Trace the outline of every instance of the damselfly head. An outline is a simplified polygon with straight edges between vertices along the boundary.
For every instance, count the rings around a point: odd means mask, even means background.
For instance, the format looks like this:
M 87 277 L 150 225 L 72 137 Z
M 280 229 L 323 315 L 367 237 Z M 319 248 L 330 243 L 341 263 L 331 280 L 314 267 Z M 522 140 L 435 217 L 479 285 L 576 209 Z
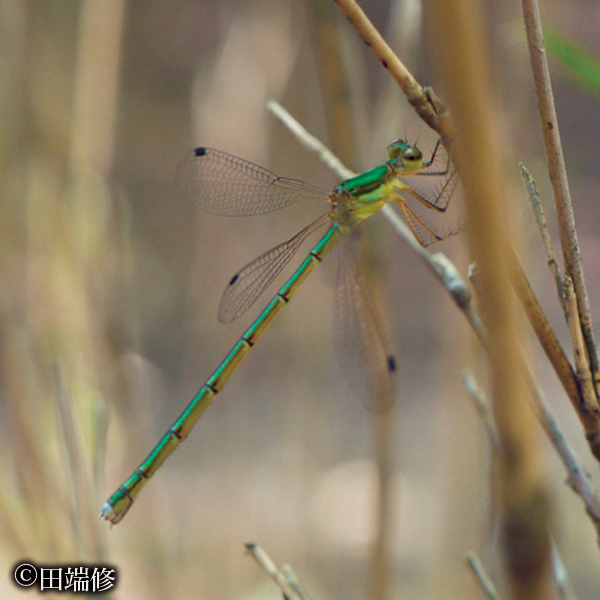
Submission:
M 412 145 L 402 139 L 396 139 L 390 143 L 387 149 L 387 153 L 390 161 L 398 160 L 404 167 L 408 167 L 412 170 L 417 170 L 421 168 L 423 164 L 423 156 L 421 150 L 416 145 Z

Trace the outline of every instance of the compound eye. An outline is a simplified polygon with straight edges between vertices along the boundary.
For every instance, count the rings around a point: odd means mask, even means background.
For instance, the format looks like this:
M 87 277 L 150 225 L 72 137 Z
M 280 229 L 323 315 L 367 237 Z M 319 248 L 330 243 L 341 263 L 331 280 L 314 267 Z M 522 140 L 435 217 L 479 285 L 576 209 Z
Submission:
M 414 146 L 406 145 L 402 153 L 402 160 L 409 162 L 413 162 L 422 160 L 422 153 L 419 148 Z
M 403 158 L 404 153 L 409 147 L 405 140 L 401 139 L 396 139 L 389 144 L 387 150 L 389 160 L 396 160 L 399 158 Z

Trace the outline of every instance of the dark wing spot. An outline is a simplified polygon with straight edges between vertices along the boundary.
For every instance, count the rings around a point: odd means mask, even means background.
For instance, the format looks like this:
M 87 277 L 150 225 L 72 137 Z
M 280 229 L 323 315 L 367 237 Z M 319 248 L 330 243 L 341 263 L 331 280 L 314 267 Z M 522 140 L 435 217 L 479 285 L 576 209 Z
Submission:
M 198 147 L 200 148 L 196 148 L 194 151 L 195 156 L 200 157 L 206 155 L 206 148 L 202 147 Z
M 232 286 L 238 280 L 239 276 L 239 274 L 235 274 L 231 279 L 229 283 L 229 286 Z
M 387 69 L 388 67 L 388 62 L 386 60 L 382 60 L 381 62 L 383 66 Z
M 388 371 L 391 372 L 395 372 L 396 368 L 396 363 L 395 358 L 392 354 L 387 357 L 387 363 Z

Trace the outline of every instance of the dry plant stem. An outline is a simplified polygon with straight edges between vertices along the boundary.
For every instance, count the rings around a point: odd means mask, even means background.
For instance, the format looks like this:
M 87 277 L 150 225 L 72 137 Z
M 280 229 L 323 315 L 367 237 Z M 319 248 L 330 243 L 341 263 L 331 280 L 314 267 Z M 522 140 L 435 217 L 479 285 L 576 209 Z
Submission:
M 393 52 L 354 0 L 335 0 L 357 31 L 359 35 L 388 69 L 418 113 L 426 123 L 439 133 L 443 141 L 451 140 L 455 137 L 456 130 L 451 120 L 447 109 L 431 89 L 422 88 L 405 66 Z M 418 107 L 424 105 L 421 99 L 416 104 L 411 98 L 421 98 L 421 93 L 426 95 L 438 112 L 444 115 L 444 120 L 431 123 L 429 115 L 422 114 Z M 472 307 L 466 307 L 465 314 L 485 346 L 486 341 L 483 337 L 483 329 L 478 322 L 478 317 L 472 313 Z M 397 228 L 406 242 L 414 241 L 414 236 L 410 235 L 406 236 L 403 223 Z M 441 275 L 431 262 L 429 253 L 422 251 L 421 255 L 429 266 L 434 268 L 436 275 Z M 387 205 L 384 209 L 384 213 L 388 219 L 394 220 L 395 213 Z M 348 177 L 347 172 L 337 171 L 342 177 Z M 415 247 L 411 244 L 414 250 L 418 252 L 424 249 Z M 396 221 L 400 221 L 400 219 L 396 217 Z
M 454 264 L 443 253 L 437 253 L 430 256 L 427 252 L 419 253 L 427 264 L 432 263 L 435 268 L 435 273 L 438 277 L 443 285 L 464 315 L 484 348 L 489 347 L 489 338 L 481 320 L 473 304 L 471 291 L 465 281 L 460 275 Z
M 498 432 L 493 419 L 493 415 L 489 404 L 485 398 L 483 391 L 477 384 L 473 376 L 469 371 L 465 371 L 462 376 L 462 382 L 469 396 L 472 400 L 478 413 L 482 419 L 489 436 L 492 443 L 492 447 L 497 451 L 499 448 L 499 441 Z
M 278 569 L 276 565 L 262 548 L 256 544 L 247 542 L 246 547 L 247 551 L 275 582 L 282 592 L 285 598 L 290 599 L 307 600 L 307 598 L 300 589 L 295 580 L 291 582 L 282 571 Z
M 292 565 L 285 564 L 281 566 L 281 571 L 286 579 L 288 583 L 295 591 L 297 596 L 306 600 L 310 600 L 310 595 L 302 587 L 299 577 L 291 566 Z
M 565 311 L 569 327 L 575 360 L 575 375 L 578 383 L 582 405 L 580 418 L 585 417 L 586 437 L 594 455 L 600 462 L 600 411 L 588 361 L 588 355 L 584 344 L 582 328 L 579 321 L 580 314 L 578 310 L 572 279 L 567 275 L 564 279 L 564 293 Z
M 481 588 L 489 600 L 499 600 L 499 598 L 495 584 L 494 584 L 478 556 L 473 552 L 469 552 L 465 558 L 466 563 L 474 575 Z
M 530 322 L 540 342 L 584 428 L 592 454 L 600 461 L 600 411 L 597 404 L 595 394 L 589 378 L 578 378 L 547 319 L 512 249 L 509 253 L 511 265 L 511 271 L 512 283 L 523 306 Z
M 359 36 L 373 52 L 400 87 L 409 102 L 415 109 L 418 115 L 433 129 L 439 134 L 445 147 L 449 150 L 449 145 L 455 135 L 455 128 L 445 107 L 433 90 L 421 86 L 393 51 L 362 10 L 355 0 L 334 0 L 356 30 Z
M 548 66 L 545 52 L 542 29 L 537 0 L 522 0 L 522 7 L 539 110 L 550 175 L 557 212 L 560 232 L 560 236 L 566 272 L 573 280 L 583 335 L 597 390 L 600 383 L 600 370 L 579 245 L 564 161 Z
M 390 206 L 386 205 L 382 210 L 389 223 L 393 226 L 402 241 L 415 253 L 419 256 L 448 293 L 457 306 L 463 313 L 482 345 L 487 348 L 489 343 L 487 334 L 479 315 L 473 305 L 471 292 L 465 281 L 461 276 L 453 263 L 442 253 L 431 254 L 419 244 L 410 229 L 402 219 Z
M 565 437 L 554 415 L 547 402 L 530 365 L 526 364 L 526 375 L 531 391 L 532 407 L 537 418 L 561 459 L 567 471 L 569 485 L 582 499 L 589 515 L 598 533 L 600 542 L 600 500 L 590 484 L 585 471 L 567 442 Z M 489 404 L 483 392 L 470 373 L 463 375 L 463 382 L 486 426 L 493 440 L 497 439 L 497 430 Z M 495 443 L 493 447 L 498 450 L 499 445 Z
M 578 414 L 582 413 L 582 409 L 578 386 L 573 369 L 554 331 L 550 325 L 513 250 L 509 254 L 511 261 L 511 274 L 513 286 L 521 302 L 532 327 L 558 377 Z
M 580 384 L 583 398 L 586 399 L 591 408 L 598 408 L 593 401 L 594 397 L 594 391 L 587 354 L 586 351 L 579 316 L 576 297 L 572 279 L 567 275 L 564 279 L 563 287 L 564 293 L 565 311 L 573 345 L 575 368 L 575 373 Z
M 381 211 L 404 243 L 423 260 L 425 264 L 440 282 L 463 313 L 484 347 L 487 343 L 487 335 L 480 319 L 472 304 L 472 298 L 470 290 L 453 263 L 442 253 L 431 254 L 420 245 L 402 218 L 393 209 L 390 205 L 385 205 Z
M 500 139 L 494 125 L 496 121 L 492 108 L 494 95 L 491 84 L 491 72 L 487 57 L 486 41 L 488 37 L 480 5 L 471 0 L 431 0 L 429 5 L 433 31 L 431 37 L 433 55 L 439 58 L 439 73 L 444 78 L 453 117 L 462 135 L 453 148 L 453 158 L 461 174 L 470 226 L 467 232 L 470 254 L 480 267 L 482 313 L 489 336 L 489 367 L 492 391 L 494 416 L 500 439 L 500 446 L 497 484 L 504 554 L 512 597 L 518 600 L 546 600 L 552 596 L 550 560 L 550 544 L 547 525 L 548 501 L 545 475 L 535 418 L 524 400 L 530 394 L 519 345 L 522 329 L 518 316 L 516 301 L 511 291 L 507 254 L 509 226 L 506 222 L 509 202 L 504 186 Z
M 597 530 L 600 539 L 600 500 L 590 484 L 585 470 L 581 465 L 567 442 L 549 405 L 530 367 L 527 370 L 534 411 L 545 431 L 558 453 L 568 473 L 568 482 L 572 489 L 582 497 L 587 512 Z
M 542 204 L 535 181 L 528 170 L 523 163 L 519 163 L 521 174 L 527 190 L 529 199 L 531 204 L 539 231 L 542 244 L 550 270 L 553 274 L 559 299 L 564 309 L 563 294 L 563 276 L 560 270 L 549 233 L 545 216 Z
M 352 0 L 336 0 L 338 4 L 361 37 L 380 59 L 406 94 L 411 104 L 415 105 L 410 99 L 420 95 L 422 89 L 403 64 L 394 54 L 357 4 Z M 524 302 L 529 318 L 560 378 L 571 399 L 578 407 L 580 403 L 578 396 L 573 385 L 573 373 L 567 360 L 537 301 L 531 292 L 530 297 L 534 297 L 535 303 Z M 530 193 L 536 214 L 536 219 L 540 215 L 539 225 L 550 265 L 553 270 L 558 285 L 562 280 L 551 245 L 543 217 L 543 213 L 536 209 L 535 194 Z M 600 460 L 600 429 L 595 417 L 580 415 L 586 422 L 586 432 L 594 453 Z M 437 124 L 431 124 L 427 116 L 423 119 L 444 137 L 445 132 L 437 128 Z M 392 209 L 386 206 L 385 214 L 389 218 L 394 214 Z M 476 325 L 475 330 L 482 339 L 483 328 Z M 594 352 L 590 353 L 590 359 L 594 365 L 595 344 L 591 343 Z M 455 127 L 451 126 L 450 138 L 454 135 Z M 470 322 L 474 319 L 466 311 L 465 313 Z M 517 263 L 517 272 L 522 273 L 521 267 Z M 432 267 L 430 259 L 426 259 L 427 264 Z M 412 236 L 407 237 L 403 235 L 403 239 L 410 240 Z M 540 310 L 530 313 L 536 306 Z M 526 279 L 524 279 L 527 288 L 531 291 Z M 584 337 L 587 328 L 583 323 Z M 535 327 L 536 322 L 544 327 Z M 556 123 L 555 114 L 552 123 Z M 589 317 L 589 309 L 585 312 Z M 452 124 L 448 118 L 447 124 Z M 557 136 L 559 131 L 555 126 Z M 444 108 L 443 113 L 448 116 Z M 542 209 L 538 201 L 537 206 Z M 587 296 L 584 303 L 587 305 Z M 570 213 L 572 222 L 572 209 Z M 584 402 L 588 407 L 590 403 Z M 417 107 L 418 113 L 422 116 Z
M 373 51 L 401 87 L 409 101 L 427 124 L 439 133 L 443 140 L 452 139 L 456 132 L 447 110 L 431 90 L 424 90 L 390 48 L 354 0 L 335 0 L 365 42 Z M 577 380 L 573 386 L 573 372 L 531 289 L 525 278 L 526 286 L 530 292 L 529 296 L 534 302 L 523 302 L 529 318 L 560 379 L 584 424 L 592 452 L 600 461 L 600 422 L 590 401 L 588 382 L 591 376 L 583 372 L 577 374 Z M 563 252 L 565 247 L 563 229 L 568 232 L 567 238 L 574 243 L 573 260 L 564 259 L 569 272 L 574 269 L 573 275 L 583 334 L 595 379 L 599 383 L 598 362 L 586 292 L 568 189 L 562 154 L 558 151 L 553 154 L 557 159 L 558 171 L 563 173 L 561 188 L 567 191 L 559 196 L 568 200 L 560 202 L 565 210 L 558 209 L 559 216 L 564 213 L 566 217 L 560 219 L 561 223 L 571 222 L 572 226 L 562 228 Z M 534 193 L 530 193 L 538 221 L 548 259 L 558 285 L 563 279 L 556 261 L 539 201 L 535 203 Z M 544 134 L 554 132 L 552 148 L 560 148 L 560 142 L 545 59 L 543 55 L 548 93 L 544 93 L 539 105 L 548 108 L 540 114 L 551 114 L 552 119 L 547 121 L 542 118 L 542 122 L 555 125 L 544 129 Z M 423 101 L 422 94 L 433 100 L 432 106 L 439 107 L 444 119 L 432 121 L 430 113 L 419 108 L 430 104 Z M 464 312 L 482 341 L 483 328 L 476 324 L 477 318 L 471 314 L 468 307 Z M 393 220 L 394 211 L 388 206 L 383 208 L 385 216 Z M 578 297 L 577 273 L 583 287 L 583 300 Z M 576 392 L 578 382 L 585 394 L 582 402 Z M 432 266 L 429 253 L 425 252 L 427 265 Z M 401 231 L 402 238 L 409 242 L 413 236 L 406 237 Z M 523 273 L 522 268 L 517 264 L 516 272 Z M 548 159 L 553 173 L 553 161 Z M 524 13 L 525 5 L 532 0 L 524 0 Z M 578 348 L 573 341 L 574 351 Z M 541 27 L 538 34 L 541 41 Z M 583 409 L 586 414 L 580 414 Z
M 355 173 L 345 167 L 342 163 L 322 142 L 312 135 L 284 108 L 276 101 L 272 99 L 266 102 L 266 108 L 292 132 L 304 147 L 316 154 L 324 163 L 327 166 L 343 180 L 353 177 Z

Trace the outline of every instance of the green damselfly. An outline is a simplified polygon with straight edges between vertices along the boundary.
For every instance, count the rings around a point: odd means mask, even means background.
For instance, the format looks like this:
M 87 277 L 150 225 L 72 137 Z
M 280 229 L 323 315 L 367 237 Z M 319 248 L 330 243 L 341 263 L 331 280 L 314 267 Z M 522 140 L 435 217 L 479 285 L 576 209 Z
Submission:
M 222 297 L 218 315 L 221 322 L 233 321 L 247 311 L 296 253 L 304 241 L 319 228 L 328 224 L 328 230 L 295 272 L 246 331 L 151 452 L 126 481 L 115 491 L 102 508 L 101 517 L 115 524 L 121 521 L 144 486 L 190 432 L 198 420 L 278 314 L 289 301 L 307 276 L 346 234 L 364 220 L 378 212 L 385 204 L 395 202 L 420 243 L 425 246 L 446 237 L 425 221 L 416 206 L 439 213 L 445 212 L 457 183 L 456 172 L 448 168 L 436 171 L 433 166 L 439 143 L 435 147 L 430 160 L 426 162 L 419 148 L 400 139 L 388 145 L 388 162 L 341 183 L 329 194 L 298 180 L 278 177 L 266 169 L 218 150 L 201 147 L 194 150 L 185 157 L 177 173 L 176 181 L 182 196 L 193 202 L 206 212 L 228 216 L 258 215 L 282 208 L 302 199 L 318 199 L 329 203 L 328 211 L 294 236 L 253 260 L 231 279 Z M 335 293 L 336 318 L 340 319 L 338 346 L 342 354 L 342 362 L 357 394 L 377 410 L 384 410 L 393 402 L 395 359 L 388 349 L 372 308 L 364 282 L 350 252 L 344 251 L 336 266 Z M 421 176 L 438 177 L 441 183 L 430 198 L 402 179 Z M 366 372 L 366 377 L 357 377 L 358 372 Z

